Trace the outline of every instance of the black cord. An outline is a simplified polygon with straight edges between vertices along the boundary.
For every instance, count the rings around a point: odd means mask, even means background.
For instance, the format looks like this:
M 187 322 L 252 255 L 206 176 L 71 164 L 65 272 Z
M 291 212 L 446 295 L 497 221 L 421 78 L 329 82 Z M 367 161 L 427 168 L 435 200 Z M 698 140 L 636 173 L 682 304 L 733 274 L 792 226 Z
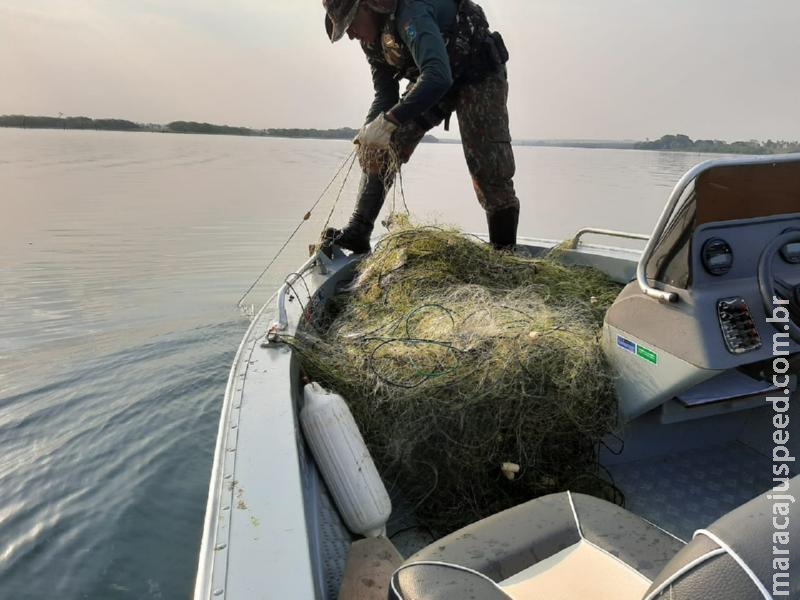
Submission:
M 434 340 L 422 339 L 392 338 L 383 341 L 370 352 L 367 359 L 367 365 L 369 369 L 379 381 L 390 386 L 405 389 L 413 389 L 421 385 L 430 379 L 436 377 L 455 371 L 457 366 L 443 371 L 423 372 L 418 371 L 416 375 L 421 375 L 421 379 L 413 384 L 397 382 L 392 380 L 379 373 L 375 365 L 376 353 L 387 345 L 394 343 L 399 343 L 416 345 L 417 344 L 421 345 L 425 344 L 436 345 L 446 348 L 451 354 L 455 355 L 459 350 L 448 343 Z
M 309 301 L 313 298 L 310 292 L 310 289 L 304 277 L 301 273 L 297 272 L 293 272 L 286 275 L 284 279 L 284 283 L 291 288 L 294 289 L 289 281 L 289 280 L 293 275 L 296 279 L 294 280 L 300 280 L 303 284 L 306 290 L 306 294 Z

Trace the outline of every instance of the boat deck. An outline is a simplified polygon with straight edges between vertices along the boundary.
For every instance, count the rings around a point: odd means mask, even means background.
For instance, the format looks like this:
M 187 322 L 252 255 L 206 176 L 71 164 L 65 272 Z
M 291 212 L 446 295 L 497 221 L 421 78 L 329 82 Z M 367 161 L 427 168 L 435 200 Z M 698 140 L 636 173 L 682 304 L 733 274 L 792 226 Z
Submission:
M 771 460 L 741 442 L 734 442 L 701 451 L 690 451 L 655 460 L 644 460 L 618 466 L 612 470 L 615 482 L 625 495 L 627 508 L 684 541 L 689 541 L 695 531 L 712 523 L 730 511 L 770 488 L 772 484 Z
M 767 406 L 749 412 L 736 438 L 725 441 L 715 438 L 718 433 L 710 430 L 699 439 L 706 439 L 709 445 L 609 466 L 614 482 L 625 495 L 626 508 L 685 541 L 689 541 L 695 531 L 712 523 L 728 512 L 769 489 L 773 484 L 771 449 L 771 427 L 772 408 Z M 800 421 L 800 396 L 795 394 L 789 417 Z M 790 440 L 790 449 L 795 457 L 800 449 L 800 440 Z M 703 424 L 702 420 L 697 424 L 714 426 L 717 421 Z

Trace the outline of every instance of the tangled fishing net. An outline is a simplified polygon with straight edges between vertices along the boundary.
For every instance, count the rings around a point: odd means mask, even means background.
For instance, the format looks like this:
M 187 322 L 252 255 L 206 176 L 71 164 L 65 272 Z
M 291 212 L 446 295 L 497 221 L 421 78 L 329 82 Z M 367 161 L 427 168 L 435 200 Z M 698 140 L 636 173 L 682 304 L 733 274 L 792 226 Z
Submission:
M 345 396 L 389 490 L 411 504 L 419 521 L 443 533 L 536 496 L 569 489 L 608 497 L 611 486 L 603 477 L 597 462 L 597 443 L 615 428 L 616 405 L 612 374 L 600 348 L 599 334 L 604 314 L 621 288 L 595 269 L 563 265 L 555 254 L 537 260 L 495 251 L 485 243 L 452 229 L 412 225 L 405 219 L 396 219 L 389 233 L 360 265 L 349 289 L 334 298 L 288 342 L 299 352 L 306 375 Z

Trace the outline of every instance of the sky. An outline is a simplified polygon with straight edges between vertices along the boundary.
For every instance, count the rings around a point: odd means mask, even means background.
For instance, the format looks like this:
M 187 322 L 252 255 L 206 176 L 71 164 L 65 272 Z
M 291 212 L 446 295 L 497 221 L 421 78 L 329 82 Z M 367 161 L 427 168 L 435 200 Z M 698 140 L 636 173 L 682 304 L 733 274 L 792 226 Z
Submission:
M 0 0 L 0 114 L 59 115 L 124 118 L 149 123 L 191 120 L 259 128 L 330 128 L 361 125 L 373 92 L 368 67 L 357 42 L 345 39 L 332 46 L 325 35 L 321 0 Z M 800 34 L 800 3 L 796 0 L 477 0 L 485 9 L 492 28 L 502 33 L 511 54 L 509 65 L 511 131 L 515 139 L 654 139 L 668 133 L 683 133 L 695 139 L 758 140 L 775 139 L 800 140 Z

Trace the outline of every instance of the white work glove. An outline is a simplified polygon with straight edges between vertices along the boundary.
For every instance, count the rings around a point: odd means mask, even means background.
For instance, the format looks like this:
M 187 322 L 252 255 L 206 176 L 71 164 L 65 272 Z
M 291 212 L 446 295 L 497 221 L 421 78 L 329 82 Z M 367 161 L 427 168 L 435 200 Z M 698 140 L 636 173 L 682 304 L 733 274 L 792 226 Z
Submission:
M 389 148 L 392 135 L 398 126 L 386 118 L 385 114 L 381 113 L 378 117 L 363 127 L 353 141 L 356 144 L 361 146 L 365 149 L 376 149 L 385 150 Z

